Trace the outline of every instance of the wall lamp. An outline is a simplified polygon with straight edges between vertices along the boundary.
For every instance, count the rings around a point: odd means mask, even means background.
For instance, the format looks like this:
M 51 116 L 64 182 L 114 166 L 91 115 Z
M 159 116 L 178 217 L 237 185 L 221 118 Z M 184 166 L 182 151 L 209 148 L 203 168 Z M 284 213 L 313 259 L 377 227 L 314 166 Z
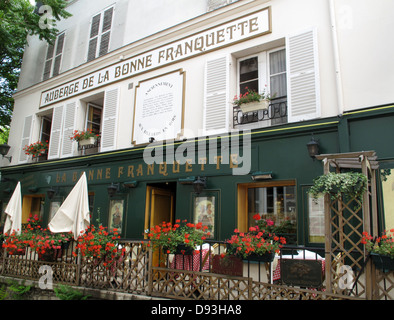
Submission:
M 53 188 L 55 187 L 51 187 L 51 188 L 47 190 L 47 195 L 50 200 L 53 199 L 54 196 L 59 193 L 59 188 L 57 187 Z
M 136 188 L 138 184 L 138 182 L 136 181 L 127 181 L 129 182 L 125 182 L 124 181 L 123 186 L 130 189 L 131 188 Z
M 319 144 L 318 140 L 315 140 L 313 134 L 311 140 L 307 143 L 307 147 L 309 155 L 314 160 L 315 160 L 315 156 L 319 154 Z
M 117 184 L 111 183 L 111 185 L 107 187 L 108 195 L 111 197 L 115 195 L 120 189 L 120 185 L 118 182 Z
M 7 158 L 9 161 L 10 163 L 12 159 L 12 156 L 5 156 L 7 155 L 10 148 L 11 147 L 7 144 L 1 144 L 0 147 L 0 154 L 1 154 L 3 158 Z
M 183 178 L 179 178 L 178 180 L 180 184 L 185 185 L 192 185 L 196 179 L 194 176 L 190 176 L 190 177 Z
M 256 181 L 259 180 L 266 180 L 271 179 L 273 178 L 273 174 L 272 172 L 268 172 L 256 171 L 257 172 L 253 172 L 251 175 L 252 180 Z
M 207 178 L 206 177 L 202 177 L 198 176 L 196 180 L 193 183 L 194 192 L 198 194 L 199 194 L 203 191 L 206 186 L 206 182 Z

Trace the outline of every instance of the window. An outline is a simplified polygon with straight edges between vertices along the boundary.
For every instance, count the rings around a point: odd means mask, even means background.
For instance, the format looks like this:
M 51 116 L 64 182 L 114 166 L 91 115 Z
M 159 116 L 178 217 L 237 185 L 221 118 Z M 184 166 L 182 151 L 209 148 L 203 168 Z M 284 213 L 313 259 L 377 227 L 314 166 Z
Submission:
M 296 243 L 296 229 L 297 221 L 296 204 L 295 185 L 294 181 L 279 181 L 277 182 L 267 182 L 242 184 L 238 185 L 238 229 L 243 232 L 247 231 L 250 227 L 255 225 L 254 217 L 257 213 L 262 219 L 272 221 L 276 229 L 276 233 L 285 235 L 289 243 Z
M 87 61 L 93 60 L 97 57 L 108 53 L 109 47 L 110 36 L 112 24 L 112 20 L 114 8 L 111 7 L 93 17 L 91 23 L 88 51 Z
M 256 112 L 249 112 L 244 114 L 238 110 L 235 110 L 234 125 L 263 121 L 271 121 L 265 125 L 271 125 L 283 123 L 287 123 L 287 90 L 286 57 L 286 51 L 284 48 L 274 49 L 275 50 L 266 51 L 248 57 L 242 58 L 238 60 L 238 94 L 244 94 L 250 90 L 255 91 L 260 93 L 265 92 L 269 92 L 272 99 L 268 110 L 260 110 Z
M 49 145 L 51 131 L 52 119 L 52 114 L 48 114 L 41 117 L 41 125 L 40 140 L 48 143 Z M 42 160 L 46 160 L 48 156 L 47 152 L 46 154 L 40 157 Z
M 48 44 L 46 59 L 44 67 L 43 80 L 45 80 L 49 79 L 51 75 L 54 76 L 58 75 L 60 72 L 61 59 L 62 57 L 64 43 L 65 33 L 61 33 L 63 34 L 58 35 L 54 45 Z
M 92 130 L 93 133 L 100 134 L 101 132 L 102 110 L 102 106 L 96 105 L 89 103 L 87 106 L 87 114 L 86 129 Z

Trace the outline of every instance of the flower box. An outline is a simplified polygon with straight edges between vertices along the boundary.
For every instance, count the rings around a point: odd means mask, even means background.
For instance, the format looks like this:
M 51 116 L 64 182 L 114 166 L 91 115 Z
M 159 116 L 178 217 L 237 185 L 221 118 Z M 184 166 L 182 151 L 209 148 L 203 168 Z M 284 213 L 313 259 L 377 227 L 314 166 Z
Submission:
M 225 255 L 223 256 L 219 255 L 215 255 L 213 256 L 212 265 L 212 273 L 223 274 L 233 276 L 242 276 L 243 274 L 243 263 L 241 259 L 235 256 L 231 255 Z
M 268 109 L 269 105 L 269 100 L 264 99 L 264 100 L 254 102 L 244 103 L 240 105 L 240 108 L 243 113 L 251 112 L 255 111 Z
M 12 250 L 8 251 L 7 254 L 13 256 L 18 256 L 25 255 L 26 253 L 26 248 L 22 248 L 24 249 L 20 249 Z
M 59 249 L 54 249 L 46 250 L 46 252 L 44 253 L 38 253 L 38 259 L 41 261 L 53 262 L 55 261 L 62 256 L 62 250 L 61 248 Z
M 271 262 L 273 261 L 275 256 L 275 252 L 268 252 L 262 255 L 252 254 L 251 254 L 245 259 L 243 260 L 258 262 L 264 262 L 262 263 Z
M 374 263 L 376 268 L 383 271 L 383 272 L 392 271 L 394 270 L 394 259 L 389 256 L 385 255 L 378 254 L 374 253 L 371 253 L 371 257 L 373 262 Z
M 96 141 L 96 137 L 89 137 L 91 138 L 84 139 L 79 141 L 79 146 L 81 146 L 94 145 Z

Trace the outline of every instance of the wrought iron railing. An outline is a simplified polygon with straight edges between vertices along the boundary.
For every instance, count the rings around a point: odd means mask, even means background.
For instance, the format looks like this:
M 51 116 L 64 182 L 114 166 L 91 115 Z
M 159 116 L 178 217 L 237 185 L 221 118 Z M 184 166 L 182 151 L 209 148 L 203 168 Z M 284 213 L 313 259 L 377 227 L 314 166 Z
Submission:
M 261 122 L 263 126 L 267 126 L 276 125 L 284 123 L 287 123 L 287 117 L 288 113 L 287 106 L 287 96 L 282 97 L 274 98 L 270 100 L 269 108 L 255 111 L 245 112 L 245 113 L 237 106 L 233 107 L 233 124 L 234 128 L 252 123 Z

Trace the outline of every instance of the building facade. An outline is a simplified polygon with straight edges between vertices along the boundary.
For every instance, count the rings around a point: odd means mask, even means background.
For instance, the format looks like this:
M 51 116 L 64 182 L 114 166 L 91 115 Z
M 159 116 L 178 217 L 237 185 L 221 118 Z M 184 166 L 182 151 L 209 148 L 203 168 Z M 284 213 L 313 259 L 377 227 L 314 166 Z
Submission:
M 304 245 L 320 245 L 324 243 L 324 218 L 322 204 L 313 202 L 307 191 L 315 178 L 323 173 L 323 165 L 308 154 L 307 143 L 318 140 L 320 154 L 374 150 L 380 165 L 379 187 L 379 209 L 381 228 L 394 227 L 393 208 L 393 190 L 394 146 L 391 138 L 394 131 L 394 66 L 390 54 L 394 45 L 388 41 L 394 23 L 390 17 L 394 4 L 389 0 L 379 2 L 342 0 L 247 0 L 145 1 L 142 6 L 126 0 L 100 0 L 90 7 L 87 0 L 71 1 L 67 9 L 73 16 L 58 23 L 59 34 L 53 46 L 32 37 L 25 51 L 9 139 L 11 159 L 2 158 L 0 197 L 4 209 L 17 182 L 21 180 L 23 199 L 23 223 L 31 213 L 38 213 L 44 222 L 49 221 L 83 172 L 87 174 L 92 221 L 121 230 L 122 238 L 138 240 L 149 226 L 165 221 L 185 219 L 209 225 L 214 239 L 225 240 L 236 228 L 247 230 L 255 214 L 288 228 L 283 232 L 292 233 L 291 240 Z M 264 109 L 241 110 L 233 100 L 249 91 L 270 92 L 271 100 Z M 38 158 L 27 155 L 23 147 L 38 141 L 48 141 L 48 147 Z M 72 139 L 76 131 L 90 130 L 98 137 L 86 146 Z M 202 190 L 195 190 L 196 181 L 201 182 Z

